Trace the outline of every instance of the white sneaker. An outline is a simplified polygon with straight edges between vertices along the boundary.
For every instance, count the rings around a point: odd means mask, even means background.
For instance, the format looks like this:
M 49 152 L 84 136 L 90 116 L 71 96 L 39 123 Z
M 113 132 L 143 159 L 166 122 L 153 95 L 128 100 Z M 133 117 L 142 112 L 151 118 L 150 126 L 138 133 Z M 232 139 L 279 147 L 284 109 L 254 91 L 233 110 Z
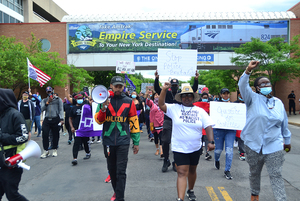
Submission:
M 57 156 L 57 150 L 55 149 L 54 148 L 52 156 L 55 157 Z
M 101 139 L 100 138 L 97 142 L 97 143 L 101 143 Z
M 44 150 L 43 154 L 39 157 L 43 159 L 48 157 L 49 155 L 49 151 Z

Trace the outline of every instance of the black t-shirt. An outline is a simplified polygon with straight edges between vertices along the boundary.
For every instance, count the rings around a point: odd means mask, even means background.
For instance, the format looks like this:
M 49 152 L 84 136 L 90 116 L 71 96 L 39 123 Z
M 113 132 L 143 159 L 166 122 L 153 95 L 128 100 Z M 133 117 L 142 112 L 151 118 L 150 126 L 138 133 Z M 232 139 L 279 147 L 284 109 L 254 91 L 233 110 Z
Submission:
M 288 98 L 292 98 L 294 99 L 289 99 L 289 103 L 293 104 L 295 100 L 295 95 L 296 94 L 292 93 L 288 95 Z
M 72 107 L 70 113 L 70 117 L 72 117 L 72 123 L 75 130 L 77 130 L 79 126 L 81 115 L 82 109 L 82 105 L 79 106 L 75 105 L 77 106 Z
M 30 105 L 29 101 L 25 102 L 21 101 L 20 110 L 20 111 L 23 115 L 25 119 L 30 119 L 30 116 L 29 103 Z M 32 109 L 34 109 L 33 107 Z

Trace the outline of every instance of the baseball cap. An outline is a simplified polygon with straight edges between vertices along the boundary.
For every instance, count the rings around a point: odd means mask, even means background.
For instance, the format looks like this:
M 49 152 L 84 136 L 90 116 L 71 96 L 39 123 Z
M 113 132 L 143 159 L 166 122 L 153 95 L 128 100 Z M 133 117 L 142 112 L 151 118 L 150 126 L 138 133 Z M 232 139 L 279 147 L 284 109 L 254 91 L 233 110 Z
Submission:
M 179 85 L 179 81 L 175 78 L 171 79 L 170 83 L 172 84 L 170 85 Z
M 23 94 L 26 93 L 28 96 L 29 94 L 29 92 L 28 91 L 24 91 Z
M 46 89 L 46 92 L 51 91 L 52 92 L 53 91 L 52 87 L 48 86 Z
M 229 89 L 227 88 L 222 88 L 221 90 L 221 94 L 224 94 L 226 92 L 230 93 Z
M 121 76 L 114 76 L 111 80 L 111 84 L 115 85 L 114 86 L 119 84 L 124 85 L 125 81 L 124 80 Z

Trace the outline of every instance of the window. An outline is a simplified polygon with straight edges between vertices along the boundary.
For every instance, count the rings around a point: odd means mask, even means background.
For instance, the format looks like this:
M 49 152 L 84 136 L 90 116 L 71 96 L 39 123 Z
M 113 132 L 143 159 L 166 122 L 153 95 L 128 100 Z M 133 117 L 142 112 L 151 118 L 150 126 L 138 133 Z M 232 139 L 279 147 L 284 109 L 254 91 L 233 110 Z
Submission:
M 2 16 L 2 11 L 0 11 L 0 23 L 4 22 L 3 21 Z
M 40 42 L 42 43 L 42 47 L 41 47 L 44 52 L 48 52 L 50 50 L 51 46 L 51 44 L 49 40 L 45 39 L 41 39 Z
M 206 29 L 210 29 L 210 25 L 206 25 Z
M 15 23 L 15 17 L 14 19 L 11 15 L 9 18 L 10 18 L 10 23 Z
M 226 29 L 226 25 L 218 25 L 218 29 Z
M 233 25 L 227 25 L 227 29 L 233 29 Z
M 269 25 L 264 25 L 264 28 L 267 29 L 269 28 Z
M 212 29 L 216 29 L 216 25 L 212 25 Z
M 8 15 L 5 13 L 3 13 L 3 20 L 4 18 L 3 23 L 9 23 L 9 15 Z

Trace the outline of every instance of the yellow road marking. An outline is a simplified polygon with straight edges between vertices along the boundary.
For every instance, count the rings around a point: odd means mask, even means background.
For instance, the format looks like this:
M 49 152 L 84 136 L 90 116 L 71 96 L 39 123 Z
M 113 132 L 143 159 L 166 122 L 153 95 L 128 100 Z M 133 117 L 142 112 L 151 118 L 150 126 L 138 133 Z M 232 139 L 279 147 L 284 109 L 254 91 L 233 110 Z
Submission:
M 232 201 L 231 197 L 229 195 L 225 189 L 224 187 L 218 187 L 218 188 L 222 195 L 225 200 L 226 201 Z
M 213 187 L 206 187 L 207 190 L 209 195 L 210 196 L 212 201 L 219 201 L 219 200 L 213 189 Z

